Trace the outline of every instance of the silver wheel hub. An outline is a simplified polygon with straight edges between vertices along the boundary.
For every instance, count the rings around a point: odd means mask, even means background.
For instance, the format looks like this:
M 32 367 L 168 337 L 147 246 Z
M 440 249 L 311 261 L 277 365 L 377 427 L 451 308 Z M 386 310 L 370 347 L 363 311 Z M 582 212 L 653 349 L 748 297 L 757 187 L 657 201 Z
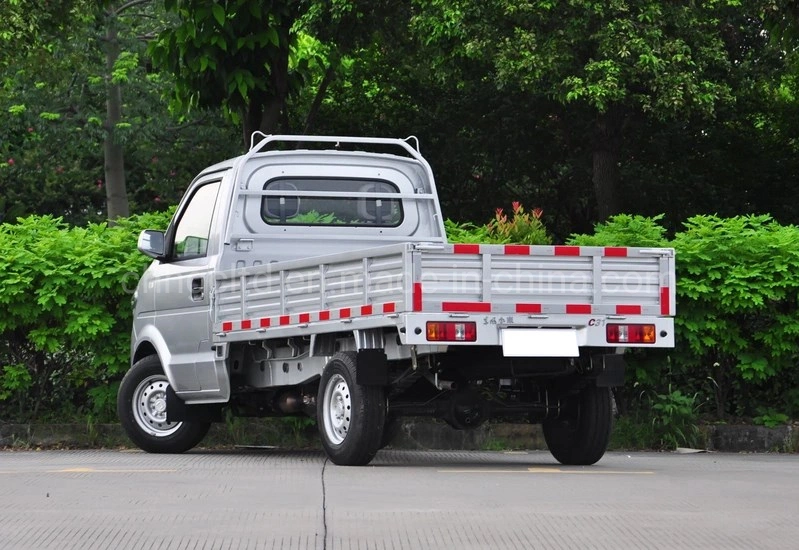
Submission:
M 152 436 L 159 437 L 165 437 L 173 434 L 179 429 L 182 423 L 178 422 L 167 422 L 166 391 L 169 385 L 168 379 L 163 375 L 156 375 L 145 378 L 137 386 L 133 395 L 133 415 L 136 422 L 142 430 Z
M 328 381 L 324 395 L 324 400 L 322 404 L 325 435 L 332 444 L 339 445 L 344 441 L 350 428 L 352 409 L 351 395 L 347 382 L 341 375 L 335 374 Z

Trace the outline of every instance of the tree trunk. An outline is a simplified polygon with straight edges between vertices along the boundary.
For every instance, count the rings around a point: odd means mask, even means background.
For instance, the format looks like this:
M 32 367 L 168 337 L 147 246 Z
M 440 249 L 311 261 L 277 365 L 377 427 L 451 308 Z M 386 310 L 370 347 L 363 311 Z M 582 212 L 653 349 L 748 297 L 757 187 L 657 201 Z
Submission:
M 271 60 L 270 69 L 270 82 L 271 94 L 264 106 L 263 118 L 261 122 L 261 131 L 268 134 L 277 132 L 280 127 L 284 117 L 289 90 L 289 82 L 290 30 L 295 20 L 287 18 L 283 25 L 277 29 L 280 39 L 280 45 L 277 55 Z M 284 132 L 289 130 L 285 127 Z
M 597 118 L 593 146 L 593 181 L 597 206 L 597 213 L 598 221 L 604 222 L 611 216 L 620 212 L 620 200 L 618 194 L 618 188 L 620 177 L 619 165 L 620 159 L 623 116 L 620 108 L 611 108 L 608 112 L 599 114 Z
M 268 61 L 270 73 L 269 88 L 266 93 L 251 92 L 244 117 L 244 134 L 245 148 L 249 150 L 251 137 L 254 131 L 259 130 L 267 135 L 278 133 L 283 125 L 283 132 L 288 132 L 286 105 L 289 92 L 289 81 L 290 31 L 296 19 L 295 16 L 286 18 L 282 25 L 277 29 L 281 46 L 277 54 Z
M 261 122 L 263 117 L 264 105 L 266 98 L 265 93 L 253 91 L 250 95 L 248 104 L 243 117 L 243 133 L 244 151 L 249 150 L 253 133 L 261 129 Z
M 117 218 L 129 216 L 129 205 L 127 195 L 124 162 L 124 152 L 122 146 L 115 138 L 116 125 L 122 120 L 122 101 L 121 86 L 113 81 L 113 69 L 120 53 L 120 49 L 114 18 L 108 18 L 106 32 L 106 103 L 107 109 L 105 125 L 104 154 L 105 183 L 107 203 L 107 215 L 110 222 Z
M 250 100 L 243 118 L 244 122 L 243 135 L 245 150 L 249 150 L 251 144 L 252 136 L 255 131 L 259 131 L 267 135 L 279 133 L 282 119 L 282 114 L 285 108 L 285 98 L 281 99 L 270 94 L 254 92 L 250 94 Z M 256 138 L 255 142 L 260 141 Z
M 307 135 L 311 132 L 314 125 L 316 116 L 320 108 L 326 94 L 328 88 L 336 76 L 336 68 L 338 64 L 338 59 L 335 63 L 331 60 L 323 78 L 320 84 L 311 106 L 307 114 L 303 130 L 303 133 Z

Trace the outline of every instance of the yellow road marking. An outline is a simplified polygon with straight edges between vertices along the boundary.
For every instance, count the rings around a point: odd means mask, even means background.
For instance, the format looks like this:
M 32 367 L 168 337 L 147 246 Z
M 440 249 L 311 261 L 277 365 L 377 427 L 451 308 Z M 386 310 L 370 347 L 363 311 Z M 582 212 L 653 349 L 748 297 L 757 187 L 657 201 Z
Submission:
M 23 469 L 17 470 L 0 470 L 0 475 L 38 474 L 36 473 L 60 474 L 83 473 L 109 473 L 116 474 L 123 473 L 127 474 L 138 473 L 171 473 L 179 471 L 175 469 L 99 469 L 80 467 L 57 470 Z
M 178 470 L 172 469 L 99 469 L 80 467 L 72 468 L 60 470 L 51 470 L 47 473 L 168 473 L 175 472 Z
M 654 471 L 621 471 L 611 470 L 607 471 L 599 470 L 569 470 L 558 468 L 552 468 L 530 467 L 524 470 L 484 469 L 460 469 L 438 470 L 439 473 L 485 474 L 498 473 L 530 473 L 553 474 L 601 475 L 654 475 Z

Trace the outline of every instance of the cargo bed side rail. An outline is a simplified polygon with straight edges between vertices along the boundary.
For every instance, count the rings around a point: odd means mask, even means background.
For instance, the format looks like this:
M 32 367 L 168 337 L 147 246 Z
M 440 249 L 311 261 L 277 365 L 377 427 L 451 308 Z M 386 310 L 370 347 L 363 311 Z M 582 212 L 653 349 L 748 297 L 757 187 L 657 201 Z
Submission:
M 412 271 L 411 252 L 414 246 L 410 244 L 399 244 L 305 260 L 296 260 L 221 272 L 216 275 L 216 286 L 214 298 L 214 333 L 221 334 L 256 331 L 262 333 L 275 328 L 301 329 L 298 333 L 321 332 L 320 323 L 325 323 L 324 331 L 351 330 L 353 322 L 366 319 L 371 323 L 385 324 L 385 319 L 406 310 L 410 299 L 406 274 Z M 329 322 L 337 322 L 341 327 L 331 326 Z

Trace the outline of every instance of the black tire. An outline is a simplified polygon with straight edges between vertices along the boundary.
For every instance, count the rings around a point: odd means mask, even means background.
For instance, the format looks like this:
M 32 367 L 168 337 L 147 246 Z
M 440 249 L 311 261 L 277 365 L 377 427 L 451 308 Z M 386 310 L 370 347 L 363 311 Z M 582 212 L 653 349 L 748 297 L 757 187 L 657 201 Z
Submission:
M 321 377 L 317 401 L 317 419 L 322 445 L 331 461 L 338 465 L 354 466 L 367 464 L 373 459 L 381 444 L 386 414 L 384 388 L 377 386 L 365 386 L 356 384 L 356 354 L 352 352 L 339 352 L 334 355 L 325 367 Z
M 202 422 L 176 422 L 170 423 L 166 421 L 166 389 L 169 383 L 158 357 L 151 355 L 137 361 L 125 375 L 120 385 L 117 398 L 117 413 L 123 427 L 131 441 L 143 450 L 152 453 L 182 453 L 196 446 L 204 437 L 210 428 L 210 423 Z
M 565 465 L 591 465 L 600 460 L 607 449 L 613 425 L 612 396 L 610 389 L 593 386 L 588 386 L 577 395 L 562 399 L 562 412 L 558 418 L 545 420 L 543 424 L 544 437 L 550 451 L 556 460 Z

